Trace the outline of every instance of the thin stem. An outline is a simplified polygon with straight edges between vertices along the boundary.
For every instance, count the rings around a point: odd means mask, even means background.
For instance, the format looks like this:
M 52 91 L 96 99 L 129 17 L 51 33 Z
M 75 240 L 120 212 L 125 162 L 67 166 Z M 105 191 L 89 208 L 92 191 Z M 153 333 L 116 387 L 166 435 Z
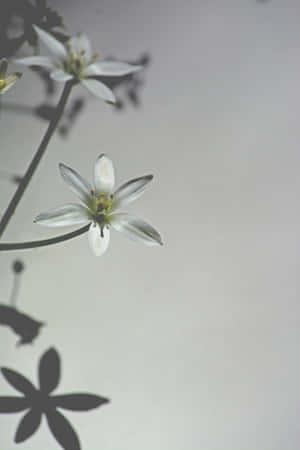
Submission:
M 15 272 L 14 277 L 13 284 L 11 293 L 10 298 L 10 305 L 14 308 L 16 308 L 16 302 L 18 294 L 20 287 L 20 275 L 22 274 L 16 273 Z
M 0 224 L 0 237 L 1 237 L 7 226 L 32 177 L 40 161 L 55 130 L 64 110 L 65 106 L 73 85 L 73 81 L 71 80 L 65 83 L 65 85 L 54 115 L 48 126 L 47 130 L 31 162 L 28 167 L 26 172 L 19 185 L 6 210 L 1 219 Z
M 90 223 L 81 228 L 69 233 L 62 235 L 57 236 L 53 238 L 42 240 L 24 242 L 16 243 L 0 243 L 0 251 L 7 251 L 14 250 L 29 249 L 46 246 L 55 244 L 72 239 L 81 235 L 87 232 L 90 226 Z

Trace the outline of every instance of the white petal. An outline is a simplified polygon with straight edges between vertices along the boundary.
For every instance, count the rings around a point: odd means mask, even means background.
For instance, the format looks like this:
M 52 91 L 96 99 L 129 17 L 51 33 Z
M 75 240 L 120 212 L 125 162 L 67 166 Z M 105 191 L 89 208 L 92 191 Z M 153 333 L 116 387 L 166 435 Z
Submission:
M 142 220 L 134 216 L 123 213 L 118 214 L 110 215 L 109 220 L 113 228 L 122 233 L 132 240 L 143 243 L 148 246 L 162 245 L 162 241 L 161 237 L 157 231 L 150 225 Z
M 114 209 L 125 205 L 137 199 L 143 194 L 149 183 L 153 179 L 153 175 L 148 175 L 133 179 L 122 185 L 115 191 L 113 205 Z
M 80 82 L 93 94 L 110 103 L 116 103 L 116 99 L 111 89 L 106 86 L 105 84 L 100 81 L 92 79 L 84 79 Z
M 67 81 L 73 78 L 74 77 L 61 69 L 54 70 L 56 71 L 51 72 L 50 76 L 53 80 L 62 82 Z
M 101 75 L 101 71 L 99 68 L 97 63 L 91 63 L 83 69 L 83 76 L 85 77 Z
M 50 210 L 44 213 L 39 214 L 35 219 L 34 222 L 45 226 L 52 227 L 56 227 L 73 225 L 87 222 L 89 219 L 89 214 L 87 209 L 83 206 L 78 204 L 74 204 L 70 203 Z
M 91 191 L 92 189 L 89 183 L 85 180 L 74 170 L 64 164 L 60 163 L 59 168 L 61 175 L 63 179 L 68 185 L 75 194 L 88 206 L 90 205 L 91 197 Z
M 85 33 L 78 33 L 78 34 L 72 37 L 68 42 L 69 45 L 71 49 L 72 53 L 79 57 L 85 57 L 88 62 L 91 58 L 92 54 L 90 41 Z
M 27 66 L 39 66 L 48 68 L 53 69 L 55 68 L 55 63 L 50 58 L 42 56 L 30 56 L 32 57 L 28 57 L 16 59 L 15 58 L 12 62 L 19 64 L 21 64 Z
M 144 66 L 132 65 L 127 63 L 114 61 L 102 61 L 102 62 L 90 64 L 85 70 L 84 74 L 87 76 L 89 75 L 110 76 L 122 76 L 130 74 L 141 70 Z
M 90 246 L 92 250 L 96 256 L 100 256 L 104 254 L 107 249 L 109 245 L 110 237 L 110 230 L 106 227 L 101 230 L 99 225 L 94 223 L 93 222 L 90 226 L 88 234 L 88 239 Z
M 96 193 L 98 194 L 102 193 L 107 194 L 111 194 L 113 191 L 115 180 L 114 169 L 112 161 L 104 154 L 101 154 L 97 159 L 95 163 L 94 170 L 94 184 Z
M 59 58 L 60 60 L 64 60 L 68 58 L 68 54 L 63 44 L 55 38 L 50 34 L 42 29 L 34 25 L 33 26 L 33 27 L 41 41 L 45 44 L 55 57 Z

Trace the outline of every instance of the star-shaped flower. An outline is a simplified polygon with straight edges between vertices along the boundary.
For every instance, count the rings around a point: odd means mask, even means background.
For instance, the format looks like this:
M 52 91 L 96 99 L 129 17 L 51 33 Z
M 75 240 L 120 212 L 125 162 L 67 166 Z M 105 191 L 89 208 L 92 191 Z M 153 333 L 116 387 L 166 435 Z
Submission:
M 80 443 L 77 435 L 69 422 L 56 408 L 61 408 L 74 411 L 87 411 L 98 407 L 110 401 L 108 399 L 95 395 L 82 393 L 61 395 L 51 395 L 52 391 L 57 387 L 60 379 L 60 359 L 56 350 L 52 348 L 45 352 L 41 358 L 39 364 L 39 381 L 40 389 L 36 389 L 29 380 L 19 373 L 7 368 L 2 368 L 1 371 L 6 380 L 18 391 L 25 396 L 11 397 L 0 397 L 0 413 L 11 413 L 29 410 L 22 419 L 17 429 L 15 436 L 15 442 L 20 443 L 32 436 L 38 429 L 41 421 L 42 415 L 45 414 L 50 430 L 53 435 L 64 450 L 80 450 Z
M 114 213 L 116 209 L 128 204 L 141 196 L 154 175 L 147 175 L 133 179 L 120 186 L 116 191 L 113 191 L 115 182 L 114 168 L 112 162 L 105 154 L 101 154 L 96 161 L 94 169 L 94 188 L 75 171 L 63 164 L 59 165 L 60 172 L 63 179 L 80 199 L 85 205 L 70 203 L 41 214 L 36 217 L 35 222 L 45 226 L 52 227 L 66 226 L 88 222 L 91 222 L 88 234 L 89 243 L 96 256 L 102 255 L 108 248 L 110 237 L 110 225 L 116 230 L 121 232 L 134 241 L 138 241 L 148 246 L 162 245 L 162 239 L 158 232 L 150 225 L 137 217 L 124 213 Z
M 22 73 L 18 72 L 13 73 L 9 75 L 7 75 L 8 61 L 5 57 L 0 60 L 0 94 L 2 94 L 12 87 L 15 83 L 22 75 Z
M 44 67 L 50 70 L 50 77 L 57 81 L 65 82 L 72 79 L 76 82 L 80 83 L 86 87 L 91 93 L 111 103 L 116 103 L 115 96 L 110 88 L 100 81 L 94 78 L 97 76 L 123 76 L 140 70 L 143 66 L 137 66 L 122 62 L 112 61 L 95 62 L 99 54 L 92 54 L 90 41 L 84 33 L 80 33 L 69 39 L 65 45 L 60 42 L 47 32 L 36 26 L 33 26 L 40 39 L 48 48 L 52 55 L 51 57 L 39 56 L 26 57 L 19 59 L 15 59 L 14 62 L 29 66 L 34 65 Z

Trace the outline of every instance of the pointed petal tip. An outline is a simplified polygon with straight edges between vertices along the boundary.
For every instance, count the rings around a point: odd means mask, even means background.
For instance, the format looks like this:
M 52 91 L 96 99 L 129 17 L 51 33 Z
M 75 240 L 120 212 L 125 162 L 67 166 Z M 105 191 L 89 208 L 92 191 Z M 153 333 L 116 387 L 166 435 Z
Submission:
M 22 442 L 22 439 L 20 435 L 16 434 L 14 438 L 14 442 L 17 444 Z
M 60 60 L 65 60 L 68 56 L 67 51 L 63 43 L 61 42 L 57 39 L 50 33 L 39 27 L 35 25 L 33 25 L 33 27 L 38 36 L 40 40 L 50 51 L 54 56 Z
M 3 376 L 5 377 L 11 373 L 11 369 L 10 369 L 6 367 L 1 367 L 1 369 L 0 369 Z
M 107 103 L 116 104 L 117 101 L 115 96 L 112 90 L 104 83 L 99 80 L 94 79 L 90 78 L 84 78 L 80 83 L 84 86 L 94 95 L 100 98 L 106 102 Z
M 102 397 L 99 396 L 99 406 L 101 406 L 105 404 L 111 403 L 111 400 L 108 398 L 104 397 L 100 396 Z
M 133 179 L 132 179 L 122 185 L 114 192 L 114 196 L 113 207 L 114 210 L 134 201 L 138 199 L 145 191 L 153 178 L 153 174 L 149 174 Z
M 63 163 L 59 163 L 58 166 L 61 176 L 62 174 L 62 177 L 65 171 L 66 170 L 71 169 L 68 166 Z
M 126 213 L 118 213 L 110 216 L 110 223 L 115 230 L 121 232 L 130 239 L 134 241 L 140 242 L 147 246 L 153 246 L 162 245 L 162 239 L 160 235 L 151 225 L 139 218 Z
M 141 70 L 145 67 L 142 65 L 134 65 L 133 68 L 133 72 L 136 72 Z

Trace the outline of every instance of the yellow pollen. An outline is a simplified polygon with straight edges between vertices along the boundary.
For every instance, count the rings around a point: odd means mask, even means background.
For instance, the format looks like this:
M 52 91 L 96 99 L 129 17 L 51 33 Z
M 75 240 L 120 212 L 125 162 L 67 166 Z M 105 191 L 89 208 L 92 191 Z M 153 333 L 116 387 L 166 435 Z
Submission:
M 5 84 L 5 80 L 1 79 L 0 80 L 0 86 L 4 85 Z
M 96 194 L 95 205 L 96 209 L 96 213 L 99 219 L 101 216 L 101 220 L 103 220 L 103 217 L 111 211 L 112 207 L 113 200 L 113 196 L 109 196 L 103 193 L 99 193 L 101 194 Z
M 99 52 L 98 54 L 97 52 L 93 54 L 93 59 L 97 59 L 99 56 Z

